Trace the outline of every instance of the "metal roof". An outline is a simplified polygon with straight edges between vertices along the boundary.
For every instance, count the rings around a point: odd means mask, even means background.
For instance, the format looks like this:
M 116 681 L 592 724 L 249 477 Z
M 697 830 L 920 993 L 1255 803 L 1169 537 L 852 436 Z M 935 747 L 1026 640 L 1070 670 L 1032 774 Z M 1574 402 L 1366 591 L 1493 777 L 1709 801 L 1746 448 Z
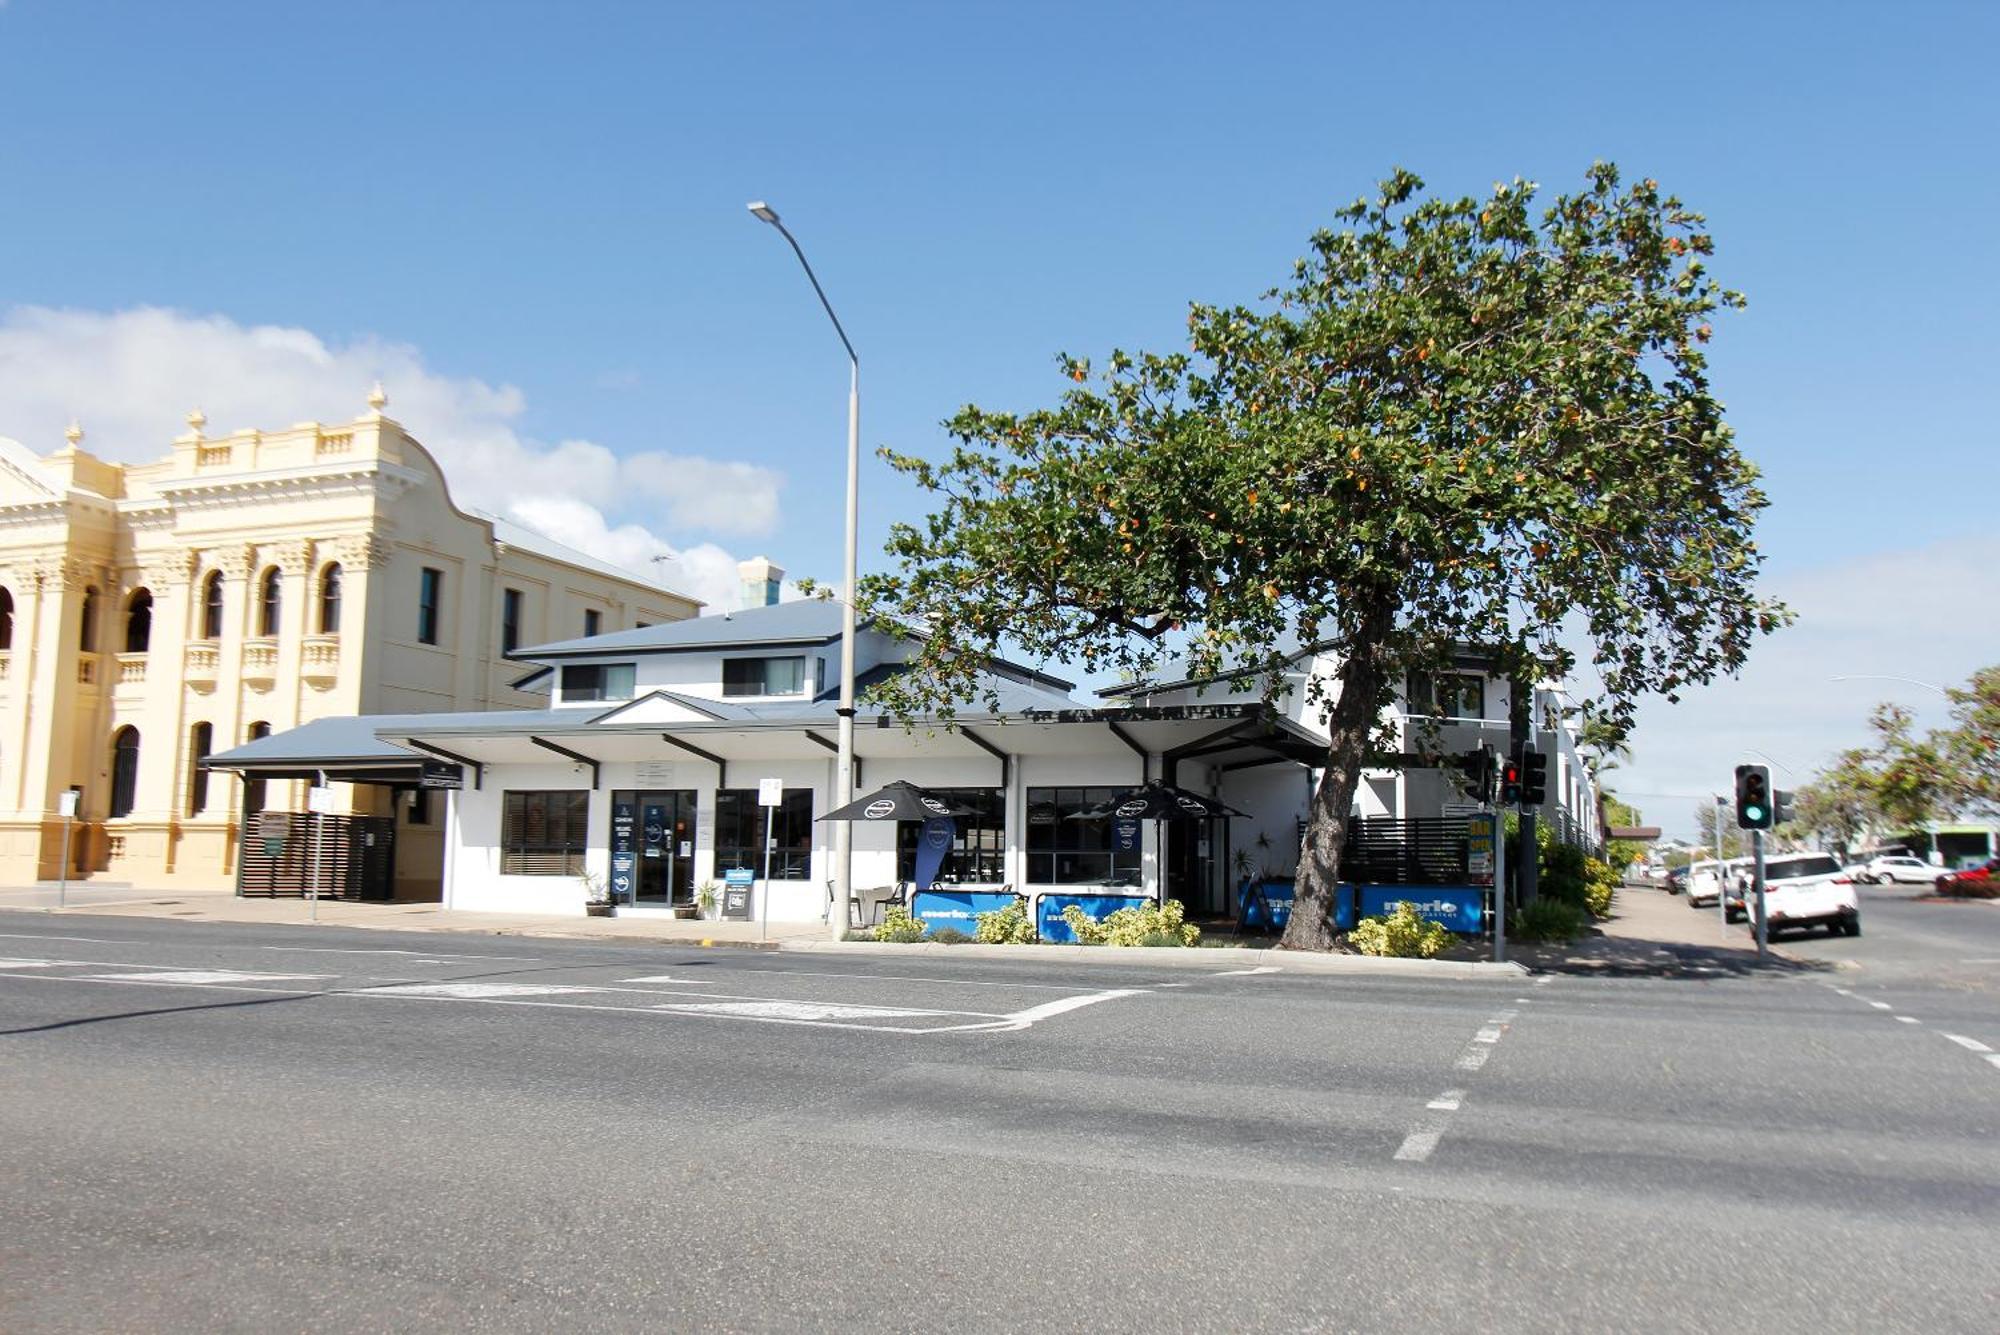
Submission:
M 628 651 L 664 652 L 758 647 L 782 644 L 819 644 L 837 641 L 841 633 L 841 605 L 827 600 L 805 599 L 572 639 L 516 650 L 510 657 L 529 660 Z

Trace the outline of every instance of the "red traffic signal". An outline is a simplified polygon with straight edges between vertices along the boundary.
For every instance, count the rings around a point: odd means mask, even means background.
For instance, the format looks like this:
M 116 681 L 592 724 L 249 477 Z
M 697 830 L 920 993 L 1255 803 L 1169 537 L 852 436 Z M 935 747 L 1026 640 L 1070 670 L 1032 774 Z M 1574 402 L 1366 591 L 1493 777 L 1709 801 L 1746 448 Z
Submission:
M 1501 805 L 1518 805 L 1522 797 L 1522 766 L 1518 760 L 1510 758 L 1501 767 Z

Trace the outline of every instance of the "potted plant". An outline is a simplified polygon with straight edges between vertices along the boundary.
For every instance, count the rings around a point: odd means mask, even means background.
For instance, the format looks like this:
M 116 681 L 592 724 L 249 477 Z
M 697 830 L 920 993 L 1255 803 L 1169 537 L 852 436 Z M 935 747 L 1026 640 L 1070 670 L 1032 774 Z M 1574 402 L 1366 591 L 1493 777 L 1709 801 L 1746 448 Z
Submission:
M 702 883 L 698 888 L 696 894 L 696 904 L 699 917 L 703 919 L 714 919 L 717 915 L 720 899 L 720 885 L 711 880 Z
M 586 871 L 578 876 L 585 892 L 585 908 L 587 916 L 598 917 L 615 917 L 615 904 L 605 883 L 593 873 Z

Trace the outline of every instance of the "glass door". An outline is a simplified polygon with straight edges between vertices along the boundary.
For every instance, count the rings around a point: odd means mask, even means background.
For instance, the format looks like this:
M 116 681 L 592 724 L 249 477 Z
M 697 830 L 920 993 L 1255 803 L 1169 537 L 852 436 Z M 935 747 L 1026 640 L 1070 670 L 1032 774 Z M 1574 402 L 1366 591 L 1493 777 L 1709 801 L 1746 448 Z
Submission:
M 614 804 L 629 802 L 636 811 L 634 892 L 632 902 L 637 906 L 662 907 L 693 902 L 693 859 L 697 803 L 694 789 L 613 793 Z

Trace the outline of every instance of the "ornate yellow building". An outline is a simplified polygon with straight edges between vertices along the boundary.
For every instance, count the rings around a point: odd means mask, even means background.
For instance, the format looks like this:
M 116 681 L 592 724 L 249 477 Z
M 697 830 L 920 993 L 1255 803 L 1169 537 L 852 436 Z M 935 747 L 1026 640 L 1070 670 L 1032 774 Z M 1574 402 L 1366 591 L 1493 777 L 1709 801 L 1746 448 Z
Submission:
M 541 707 L 547 697 L 517 688 L 528 672 L 504 656 L 516 647 L 695 616 L 700 604 L 502 519 L 458 510 L 436 461 L 391 417 L 378 386 L 366 414 L 350 423 L 208 437 L 198 410 L 166 459 L 138 466 L 106 462 L 85 451 L 74 425 L 63 448 L 42 457 L 0 436 L 0 885 L 54 879 L 62 865 L 64 792 L 78 792 L 70 872 L 143 886 L 228 886 L 235 874 L 244 807 L 304 807 L 301 792 L 245 792 L 239 780 L 202 769 L 201 759 L 250 738 L 328 716 Z M 420 793 L 397 804 L 397 882 L 408 893 L 435 879 L 438 834 Z

